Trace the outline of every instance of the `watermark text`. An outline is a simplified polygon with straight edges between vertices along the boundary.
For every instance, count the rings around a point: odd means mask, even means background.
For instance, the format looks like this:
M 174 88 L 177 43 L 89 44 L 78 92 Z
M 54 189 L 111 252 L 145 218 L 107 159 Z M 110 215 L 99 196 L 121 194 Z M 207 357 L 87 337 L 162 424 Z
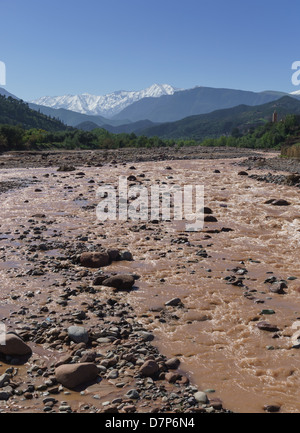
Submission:
M 141 185 L 133 185 L 128 187 L 127 176 L 120 176 L 117 189 L 111 185 L 105 185 L 98 188 L 96 194 L 97 198 L 101 200 L 97 206 L 96 211 L 97 219 L 101 221 L 148 221 L 159 220 L 166 221 L 170 220 L 177 221 L 181 221 L 185 220 L 185 231 L 199 231 L 203 229 L 204 221 L 204 185 L 186 185 L 182 186 L 174 184 L 170 185 L 153 185 L 148 187 Z
M 6 66 L 4 62 L 0 61 L 0 84 L 1 86 L 5 86 L 6 84 Z

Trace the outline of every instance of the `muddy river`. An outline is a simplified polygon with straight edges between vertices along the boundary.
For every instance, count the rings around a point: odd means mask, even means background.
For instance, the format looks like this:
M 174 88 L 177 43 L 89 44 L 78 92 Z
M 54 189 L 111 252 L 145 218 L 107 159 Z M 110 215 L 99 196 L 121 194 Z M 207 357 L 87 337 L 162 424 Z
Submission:
M 57 168 L 1 169 L 1 181 L 29 180 L 27 186 L 1 193 L 0 254 L 5 252 L 5 260 L 0 260 L 0 319 L 8 318 L 7 325 L 17 328 L 13 312 L 17 307 L 11 296 L 40 290 L 40 294 L 34 298 L 26 297 L 24 302 L 33 312 L 55 289 L 52 283 L 64 277 L 58 274 L 34 276 L 27 271 L 32 268 L 22 237 L 34 215 L 44 215 L 44 221 L 50 222 L 42 232 L 43 242 L 55 239 L 57 243 L 49 250 L 37 253 L 46 260 L 65 254 L 58 242 L 80 240 L 87 245 L 100 244 L 104 247 L 128 249 L 133 255 L 135 261 L 111 264 L 110 270 L 139 274 L 138 289 L 124 295 L 137 314 L 140 321 L 155 334 L 154 343 L 165 356 L 181 358 L 181 368 L 187 372 L 191 381 L 203 390 L 209 390 L 223 402 L 223 406 L 234 412 L 264 412 L 264 405 L 279 406 L 281 412 L 300 412 L 300 352 L 295 343 L 295 334 L 300 328 L 300 272 L 299 261 L 300 239 L 300 211 L 299 190 L 291 186 L 269 184 L 238 174 L 241 170 L 235 158 L 214 160 L 168 161 L 114 164 L 97 167 L 81 167 L 71 172 L 57 172 Z M 172 217 L 166 221 L 99 221 L 96 216 L 97 188 L 106 184 L 117 187 L 120 175 L 133 176 L 130 185 L 141 185 L 150 189 L 151 185 L 204 185 L 205 206 L 210 208 L 216 220 L 205 222 L 203 229 L 195 232 L 186 231 L 186 221 L 173 221 Z M 170 309 L 167 315 L 162 313 L 164 304 L 172 298 L 180 298 L 181 306 Z M 37 241 L 43 217 L 37 221 L 33 242 Z M 284 199 L 289 205 L 276 206 L 266 201 Z M 276 293 L 272 281 L 281 282 L 284 289 Z M 262 321 L 274 326 L 272 330 L 258 326 Z

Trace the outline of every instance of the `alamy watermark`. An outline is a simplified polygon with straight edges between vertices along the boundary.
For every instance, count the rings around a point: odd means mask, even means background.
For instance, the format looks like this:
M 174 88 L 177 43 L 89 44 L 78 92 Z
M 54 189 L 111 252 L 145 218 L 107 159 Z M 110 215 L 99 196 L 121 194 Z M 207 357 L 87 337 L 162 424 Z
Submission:
M 6 345 L 6 325 L 4 323 L 0 322 L 0 346 Z
M 294 61 L 292 65 L 292 70 L 296 70 L 295 71 L 292 76 L 292 84 L 295 86 L 299 86 L 300 84 L 300 61 Z
M 117 189 L 111 185 L 105 185 L 98 188 L 96 194 L 97 198 L 101 200 L 97 206 L 96 213 L 98 220 L 103 221 L 145 221 L 162 220 L 185 221 L 185 231 L 199 231 L 203 229 L 204 221 L 204 185 L 188 185 L 180 186 L 175 184 L 171 185 L 153 185 L 148 187 L 140 185 L 135 185 L 128 187 L 128 178 L 120 175 Z
M 4 62 L 0 61 L 0 84 L 1 86 L 5 86 L 6 84 L 6 66 Z

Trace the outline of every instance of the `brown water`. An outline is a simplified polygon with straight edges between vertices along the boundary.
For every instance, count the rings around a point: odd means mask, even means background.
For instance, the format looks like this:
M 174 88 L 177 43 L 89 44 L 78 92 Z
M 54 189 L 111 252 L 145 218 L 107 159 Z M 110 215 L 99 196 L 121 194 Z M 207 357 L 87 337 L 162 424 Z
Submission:
M 34 279 L 29 277 L 15 278 L 17 273 L 30 267 L 18 245 L 21 241 L 9 237 L 21 226 L 27 227 L 29 219 L 36 213 L 42 213 L 54 223 L 48 227 L 50 240 L 54 230 L 61 234 L 59 239 L 73 240 L 79 235 L 89 235 L 88 244 L 100 243 L 104 246 L 131 250 L 135 262 L 114 263 L 108 270 L 137 272 L 141 277 L 137 284 L 139 289 L 127 295 L 142 322 L 157 336 L 154 342 L 166 356 L 180 356 L 183 369 L 189 372 L 190 378 L 202 390 L 215 389 L 214 396 L 222 399 L 224 407 L 236 412 L 263 412 L 263 405 L 280 404 L 282 412 L 300 412 L 298 392 L 300 384 L 300 352 L 292 347 L 291 337 L 300 326 L 300 270 L 299 266 L 300 222 L 299 190 L 292 187 L 262 183 L 237 174 L 240 168 L 233 165 L 233 160 L 188 161 L 156 162 L 135 164 L 136 170 L 129 170 L 130 165 L 108 166 L 100 168 L 81 168 L 87 175 L 79 180 L 75 173 L 56 173 L 56 169 L 35 169 L 1 170 L 2 179 L 36 177 L 41 183 L 1 195 L 1 237 L 8 236 L 0 242 L 10 246 L 8 257 L 0 265 L 1 299 L 1 315 L 12 311 L 14 307 L 10 298 L 10 293 L 49 287 L 58 274 L 51 281 L 45 277 Z M 97 203 L 95 191 L 99 182 L 116 185 L 120 174 L 133 174 L 147 187 L 159 181 L 180 184 L 203 184 L 205 188 L 205 205 L 211 208 L 218 222 L 206 224 L 201 232 L 185 232 L 185 223 L 163 222 L 157 224 L 145 223 L 150 230 L 135 230 L 145 222 L 112 222 L 103 224 L 96 220 L 95 210 L 82 207 Z M 247 269 L 244 282 L 253 299 L 244 297 L 244 288 L 226 284 L 225 277 L 235 273 L 231 270 L 239 266 Z M 291 276 L 299 278 L 289 282 L 285 295 L 271 293 L 264 280 L 272 275 L 285 280 Z M 168 307 L 165 316 L 157 309 L 174 296 L 181 298 L 185 308 Z M 272 338 L 274 333 L 259 330 L 256 323 L 261 320 L 265 320 L 279 327 L 278 338 Z M 291 206 L 277 207 L 265 204 L 270 198 L 283 198 L 291 202 Z M 173 242 L 179 237 L 187 237 L 191 245 Z M 201 249 L 205 249 L 210 257 L 203 258 L 195 254 Z M 260 315 L 263 309 L 275 310 L 273 315 Z M 226 227 L 233 231 L 214 233 L 210 231 Z M 61 254 L 57 250 L 38 254 L 52 255 Z M 12 278 L 7 278 L 8 267 Z M 138 178 L 142 172 L 146 178 Z M 221 174 L 213 173 L 218 168 Z M 88 183 L 92 178 L 96 184 Z M 173 170 L 165 170 L 170 165 Z M 36 187 L 43 191 L 35 192 Z M 42 177 L 48 173 L 50 178 Z

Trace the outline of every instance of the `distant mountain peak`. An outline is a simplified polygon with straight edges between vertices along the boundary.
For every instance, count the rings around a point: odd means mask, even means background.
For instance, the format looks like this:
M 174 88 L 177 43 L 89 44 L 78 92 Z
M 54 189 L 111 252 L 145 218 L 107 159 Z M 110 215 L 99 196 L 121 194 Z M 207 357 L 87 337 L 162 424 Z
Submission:
M 56 96 L 52 97 L 48 96 L 42 97 L 31 102 L 35 104 L 58 109 L 63 108 L 84 114 L 95 115 L 100 115 L 106 117 L 111 117 L 119 113 L 125 108 L 135 102 L 147 97 L 158 98 L 164 95 L 172 95 L 177 91 L 181 90 L 174 87 L 168 84 L 158 84 L 156 83 L 147 88 L 139 91 L 125 91 L 121 90 L 105 95 L 92 95 L 88 93 L 84 93 L 80 95 L 70 95 Z

